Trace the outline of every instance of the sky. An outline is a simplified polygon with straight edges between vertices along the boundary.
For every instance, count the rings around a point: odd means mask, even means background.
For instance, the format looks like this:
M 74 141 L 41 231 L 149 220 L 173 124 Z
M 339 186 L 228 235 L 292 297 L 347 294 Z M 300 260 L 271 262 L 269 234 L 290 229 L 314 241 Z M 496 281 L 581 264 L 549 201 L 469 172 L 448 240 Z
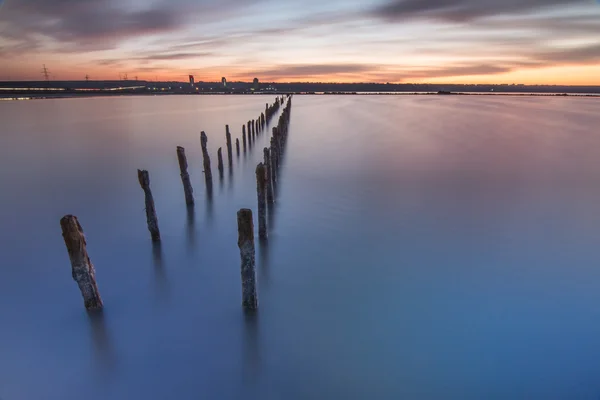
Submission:
M 189 73 L 198 81 L 218 81 L 224 76 L 230 81 L 259 79 L 263 82 L 308 82 L 478 83 L 600 85 L 600 0 L 48 0 L 0 0 L 0 80 L 41 80 L 44 63 L 54 80 L 115 79 L 123 77 L 151 80 L 186 80 Z

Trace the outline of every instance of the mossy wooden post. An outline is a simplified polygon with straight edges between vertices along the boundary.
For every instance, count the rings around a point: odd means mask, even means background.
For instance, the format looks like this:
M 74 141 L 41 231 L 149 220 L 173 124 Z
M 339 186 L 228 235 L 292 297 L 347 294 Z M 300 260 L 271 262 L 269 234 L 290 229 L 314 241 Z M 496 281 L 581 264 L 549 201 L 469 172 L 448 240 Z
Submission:
M 160 241 L 160 235 L 155 207 L 151 190 L 148 171 L 138 169 L 138 179 L 142 189 L 143 189 L 145 196 L 145 206 L 147 221 L 148 228 L 151 234 L 152 241 Z
M 256 282 L 255 259 L 254 230 L 252 212 L 250 209 L 240 209 L 237 214 L 238 234 L 238 246 L 240 250 L 241 264 L 242 298 L 242 305 L 245 310 L 254 310 L 258 308 L 257 286 Z
M 201 133 L 201 143 L 203 158 L 203 163 L 205 178 L 206 183 L 207 187 L 212 187 L 212 176 L 210 158 L 207 148 L 207 136 L 203 130 Z
M 86 240 L 81 226 L 78 221 L 77 217 L 70 215 L 65 215 L 60 221 L 62 233 L 72 267 L 72 276 L 78 285 L 84 300 L 85 307 L 89 310 L 100 309 L 104 306 L 99 293 L 95 277 L 95 270 L 89 258 L 86 247 Z
M 177 146 L 177 155 L 180 168 L 180 173 L 184 189 L 185 199 L 187 205 L 194 205 L 194 200 L 193 191 L 189 175 L 187 171 L 188 167 L 187 161 L 184 148 L 180 146 Z
M 223 166 L 222 149 L 221 146 L 218 150 L 217 154 L 218 160 L 218 167 L 220 175 L 221 175 L 222 177 L 224 168 Z
M 238 157 L 240 154 L 240 145 L 239 138 L 236 138 L 236 153 Z
M 257 193 L 258 201 L 258 225 L 259 237 L 262 239 L 267 239 L 266 213 L 266 181 L 265 177 L 266 173 L 264 163 L 259 163 L 256 168 Z
M 231 168 L 233 160 L 232 141 L 231 136 L 228 125 L 226 125 L 226 144 L 227 146 L 228 158 L 229 165 Z
M 266 187 L 266 196 L 268 204 L 274 204 L 274 195 L 272 179 L 272 166 L 271 162 L 270 151 L 266 146 L 263 150 L 264 156 L 265 173 Z

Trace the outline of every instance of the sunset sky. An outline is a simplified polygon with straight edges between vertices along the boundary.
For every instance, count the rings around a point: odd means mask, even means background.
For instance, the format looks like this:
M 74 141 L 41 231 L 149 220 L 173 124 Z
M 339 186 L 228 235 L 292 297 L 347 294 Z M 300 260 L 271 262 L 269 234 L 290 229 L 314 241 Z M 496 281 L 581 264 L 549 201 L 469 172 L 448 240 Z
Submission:
M 55 80 L 111 79 L 126 73 L 130 79 L 186 80 L 189 73 L 195 75 L 196 80 L 215 81 L 224 76 L 229 80 L 298 81 L 475 83 L 574 84 L 600 85 L 600 3 L 592 0 L 230 0 L 0 0 L 0 80 L 42 80 L 42 64 L 46 65 Z

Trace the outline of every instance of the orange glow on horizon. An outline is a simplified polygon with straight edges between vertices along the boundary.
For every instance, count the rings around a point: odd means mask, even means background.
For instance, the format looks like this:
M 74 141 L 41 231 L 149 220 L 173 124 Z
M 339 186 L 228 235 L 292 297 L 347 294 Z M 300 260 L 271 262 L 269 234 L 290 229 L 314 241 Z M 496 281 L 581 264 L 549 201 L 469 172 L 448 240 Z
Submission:
M 581 65 L 579 66 L 558 66 L 542 68 L 524 68 L 505 73 L 481 75 L 450 76 L 436 77 L 434 73 L 429 77 L 411 77 L 410 72 L 406 72 L 406 77 L 402 78 L 402 72 L 388 73 L 390 78 L 386 79 L 386 72 L 381 70 L 356 73 L 338 73 L 315 75 L 295 75 L 271 77 L 267 76 L 261 76 L 260 71 L 249 73 L 233 69 L 203 70 L 201 74 L 179 68 L 174 70 L 168 69 L 137 73 L 132 67 L 127 74 L 129 80 L 134 80 L 137 75 L 138 80 L 153 81 L 173 81 L 186 82 L 189 74 L 194 75 L 196 82 L 220 82 L 222 76 L 226 76 L 229 82 L 241 81 L 250 82 L 257 76 L 262 83 L 311 82 L 334 83 L 415 83 L 450 84 L 508 84 L 547 85 L 600 86 L 600 65 Z M 124 74 L 106 67 L 84 68 L 69 68 L 61 69 L 59 64 L 52 71 L 51 80 L 59 81 L 74 80 L 84 80 L 87 74 L 91 80 L 119 80 Z M 5 72 L 6 79 L 11 81 L 28 80 L 39 81 L 44 79 L 37 69 L 29 70 L 16 68 Z M 271 71 L 278 69 L 274 67 Z

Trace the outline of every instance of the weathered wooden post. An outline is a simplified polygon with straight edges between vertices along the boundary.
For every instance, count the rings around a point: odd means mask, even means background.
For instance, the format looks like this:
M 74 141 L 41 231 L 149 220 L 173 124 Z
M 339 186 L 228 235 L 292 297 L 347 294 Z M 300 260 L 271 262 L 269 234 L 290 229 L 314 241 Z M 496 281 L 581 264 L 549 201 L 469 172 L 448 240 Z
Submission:
M 279 131 L 277 127 L 273 127 L 272 130 L 272 134 L 275 139 L 275 142 L 277 150 L 277 155 L 280 156 L 281 154 L 281 138 L 279 134 Z
M 278 172 L 276 168 L 276 154 L 274 142 L 274 138 L 271 137 L 269 151 L 271 166 L 271 177 L 273 184 L 274 190 L 274 192 L 277 185 L 278 177 Z
M 273 179 L 275 183 L 277 180 L 277 171 L 279 163 L 278 162 L 278 155 L 277 150 L 276 139 L 273 137 L 271 137 L 270 148 L 270 152 L 272 164 L 273 172 Z
M 256 131 L 254 121 L 253 119 L 251 122 L 252 134 L 254 140 L 256 136 Z
M 242 125 L 242 137 L 244 152 L 246 151 L 246 132 L 245 125 Z
M 217 153 L 218 159 L 218 167 L 221 178 L 222 177 L 224 168 L 223 166 L 222 149 L 220 146 Z
M 240 250 L 241 264 L 242 296 L 242 306 L 247 310 L 254 310 L 258 308 L 257 287 L 256 282 L 255 259 L 254 232 L 252 213 L 251 209 L 240 209 L 237 214 L 238 234 L 238 246 Z
M 238 157 L 240 154 L 240 145 L 239 138 L 236 138 L 236 153 Z
M 104 306 L 100 296 L 95 277 L 95 270 L 88 256 L 85 237 L 81 226 L 78 221 L 77 217 L 70 215 L 65 215 L 60 221 L 63 236 L 68 252 L 72 268 L 72 276 L 78 285 L 83 297 L 85 307 L 89 310 L 100 309 Z
M 229 165 L 231 168 L 233 160 L 232 147 L 232 143 L 231 136 L 228 125 L 226 125 L 226 144 L 227 146 L 228 158 Z
M 188 166 L 184 148 L 180 146 L 177 146 L 177 155 L 179 163 L 180 169 L 180 173 L 184 189 L 185 199 L 187 205 L 193 205 L 194 203 L 193 189 L 192 188 L 189 175 L 187 171 Z
M 274 203 L 274 195 L 272 179 L 272 166 L 271 162 L 270 151 L 266 146 L 263 150 L 264 156 L 265 173 L 266 189 L 266 193 L 267 201 L 270 205 Z
M 251 123 L 249 120 L 247 123 L 247 129 L 249 140 L 254 139 L 252 138 L 251 129 Z
M 155 207 L 152 194 L 150 187 L 149 176 L 148 171 L 138 169 L 138 179 L 142 189 L 143 189 L 145 196 L 145 205 L 148 229 L 149 229 L 153 241 L 160 241 L 160 235 Z
M 203 130 L 201 133 L 201 143 L 203 158 L 203 164 L 205 176 L 206 185 L 212 188 L 212 176 L 210 159 L 209 154 L 207 148 L 207 136 Z
M 259 237 L 263 239 L 267 238 L 266 213 L 266 184 L 265 176 L 266 172 L 263 163 L 259 163 L 256 168 L 257 191 L 258 203 L 258 213 Z

